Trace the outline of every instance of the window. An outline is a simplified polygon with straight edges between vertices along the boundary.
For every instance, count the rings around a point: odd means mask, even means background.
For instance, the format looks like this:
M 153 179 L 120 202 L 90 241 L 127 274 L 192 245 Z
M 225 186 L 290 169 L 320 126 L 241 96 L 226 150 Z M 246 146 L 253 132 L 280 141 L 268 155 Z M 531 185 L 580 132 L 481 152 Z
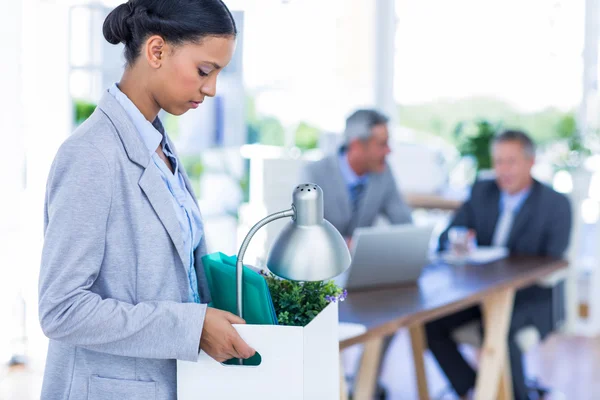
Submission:
M 481 117 L 520 126 L 528 130 L 540 142 L 547 142 L 554 133 L 556 124 L 566 112 L 573 113 L 581 99 L 581 90 L 584 8 L 584 0 L 490 1 L 462 0 L 447 2 L 436 0 L 395 0 L 398 22 L 396 44 L 395 97 L 400 106 L 401 125 L 449 138 L 456 123 L 460 120 Z

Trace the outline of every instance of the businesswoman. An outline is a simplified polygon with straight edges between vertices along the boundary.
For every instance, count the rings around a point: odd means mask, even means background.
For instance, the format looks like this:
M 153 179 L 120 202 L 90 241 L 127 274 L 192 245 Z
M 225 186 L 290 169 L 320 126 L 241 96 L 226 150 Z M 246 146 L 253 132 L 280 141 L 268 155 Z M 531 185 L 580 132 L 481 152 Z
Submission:
M 221 0 L 132 0 L 115 8 L 104 21 L 103 32 L 108 43 L 125 43 L 126 69 L 119 83 L 111 86 L 103 95 L 96 110 L 59 149 L 49 174 L 45 204 L 45 237 L 39 286 L 39 315 L 42 328 L 50 340 L 41 399 L 107 399 L 148 400 L 176 399 L 176 359 L 196 361 L 201 350 L 219 361 L 235 357 L 248 358 L 255 353 L 238 335 L 232 325 L 244 321 L 231 314 L 207 307 L 210 298 L 200 258 L 206 253 L 202 219 L 192 189 L 175 150 L 157 115 L 161 109 L 177 116 L 199 106 L 206 96 L 214 96 L 218 74 L 230 61 L 235 47 L 236 25 L 229 11 Z M 215 394 L 199 392 L 198 399 L 212 399 Z

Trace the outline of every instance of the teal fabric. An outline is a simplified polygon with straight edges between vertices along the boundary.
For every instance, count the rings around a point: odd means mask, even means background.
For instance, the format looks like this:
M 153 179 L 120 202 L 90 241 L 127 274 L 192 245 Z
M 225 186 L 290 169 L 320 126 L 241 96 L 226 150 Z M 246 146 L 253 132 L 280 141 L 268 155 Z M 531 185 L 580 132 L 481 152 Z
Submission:
M 214 253 L 203 256 L 202 260 L 209 288 L 212 295 L 212 301 L 209 306 L 232 313 L 237 315 L 236 296 L 236 256 L 228 256 L 222 253 Z M 264 277 L 251 269 L 244 266 L 243 271 L 243 294 L 244 298 L 243 307 L 244 313 L 243 317 L 247 324 L 262 325 L 277 325 L 277 318 L 268 286 Z

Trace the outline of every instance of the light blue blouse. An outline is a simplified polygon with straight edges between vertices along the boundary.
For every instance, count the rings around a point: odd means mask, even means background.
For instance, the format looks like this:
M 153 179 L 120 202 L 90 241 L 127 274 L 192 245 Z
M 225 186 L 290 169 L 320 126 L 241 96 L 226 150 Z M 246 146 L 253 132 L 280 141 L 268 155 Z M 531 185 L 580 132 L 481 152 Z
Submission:
M 197 280 L 194 264 L 194 251 L 201 241 L 203 234 L 203 225 L 199 209 L 191 194 L 186 188 L 184 179 L 177 159 L 170 148 L 163 134 L 155 126 L 161 126 L 158 117 L 154 124 L 149 122 L 130 99 L 115 84 L 110 87 L 109 91 L 127 112 L 147 148 L 155 167 L 159 169 L 166 188 L 171 195 L 172 202 L 180 226 L 186 252 L 189 256 L 189 264 L 185 265 L 190 283 L 189 298 L 190 302 L 200 303 Z M 174 170 L 173 174 L 155 151 L 160 144 L 164 153 L 170 161 Z

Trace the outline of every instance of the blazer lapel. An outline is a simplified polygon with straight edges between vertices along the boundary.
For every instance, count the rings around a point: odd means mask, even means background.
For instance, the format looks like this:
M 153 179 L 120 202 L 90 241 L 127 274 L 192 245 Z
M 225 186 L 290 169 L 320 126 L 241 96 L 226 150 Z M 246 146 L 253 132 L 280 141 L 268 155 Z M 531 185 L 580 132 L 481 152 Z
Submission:
M 526 226 L 528 221 L 530 217 L 533 213 L 535 205 L 537 202 L 537 198 L 539 193 L 540 185 L 536 180 L 532 186 L 531 191 L 527 198 L 522 205 L 514 219 L 512 227 L 510 233 L 508 243 L 508 248 L 513 248 L 515 244 L 516 240 L 519 236 L 520 232 Z
M 168 233 L 184 266 L 189 263 L 189 255 L 185 253 L 182 233 L 179 224 L 172 202 L 170 195 L 166 189 L 162 177 L 158 168 L 146 168 L 139 181 L 139 185 L 147 197 L 158 217 Z
M 151 158 L 147 148 L 125 110 L 111 94 L 106 91 L 102 97 L 98 104 L 98 108 L 110 119 L 114 126 L 126 152 L 129 159 L 133 162 L 146 169 L 151 160 Z
M 488 245 L 492 245 L 493 238 L 500 213 L 500 191 L 498 187 L 494 184 L 486 199 L 485 200 L 484 204 L 486 204 L 487 209 L 485 213 L 487 218 L 484 218 L 485 224 L 484 228 L 482 232 L 478 232 L 478 235 L 480 235 L 483 237 L 479 238 L 481 244 L 487 243 Z
M 156 214 L 168 233 L 184 266 L 189 262 L 189 255 L 185 254 L 183 238 L 175 212 L 170 195 L 166 189 L 158 168 L 149 168 L 153 162 L 148 150 L 126 112 L 114 97 L 107 91 L 100 100 L 98 106 L 112 122 L 130 160 L 145 169 L 138 183 L 140 187 L 147 197 Z

